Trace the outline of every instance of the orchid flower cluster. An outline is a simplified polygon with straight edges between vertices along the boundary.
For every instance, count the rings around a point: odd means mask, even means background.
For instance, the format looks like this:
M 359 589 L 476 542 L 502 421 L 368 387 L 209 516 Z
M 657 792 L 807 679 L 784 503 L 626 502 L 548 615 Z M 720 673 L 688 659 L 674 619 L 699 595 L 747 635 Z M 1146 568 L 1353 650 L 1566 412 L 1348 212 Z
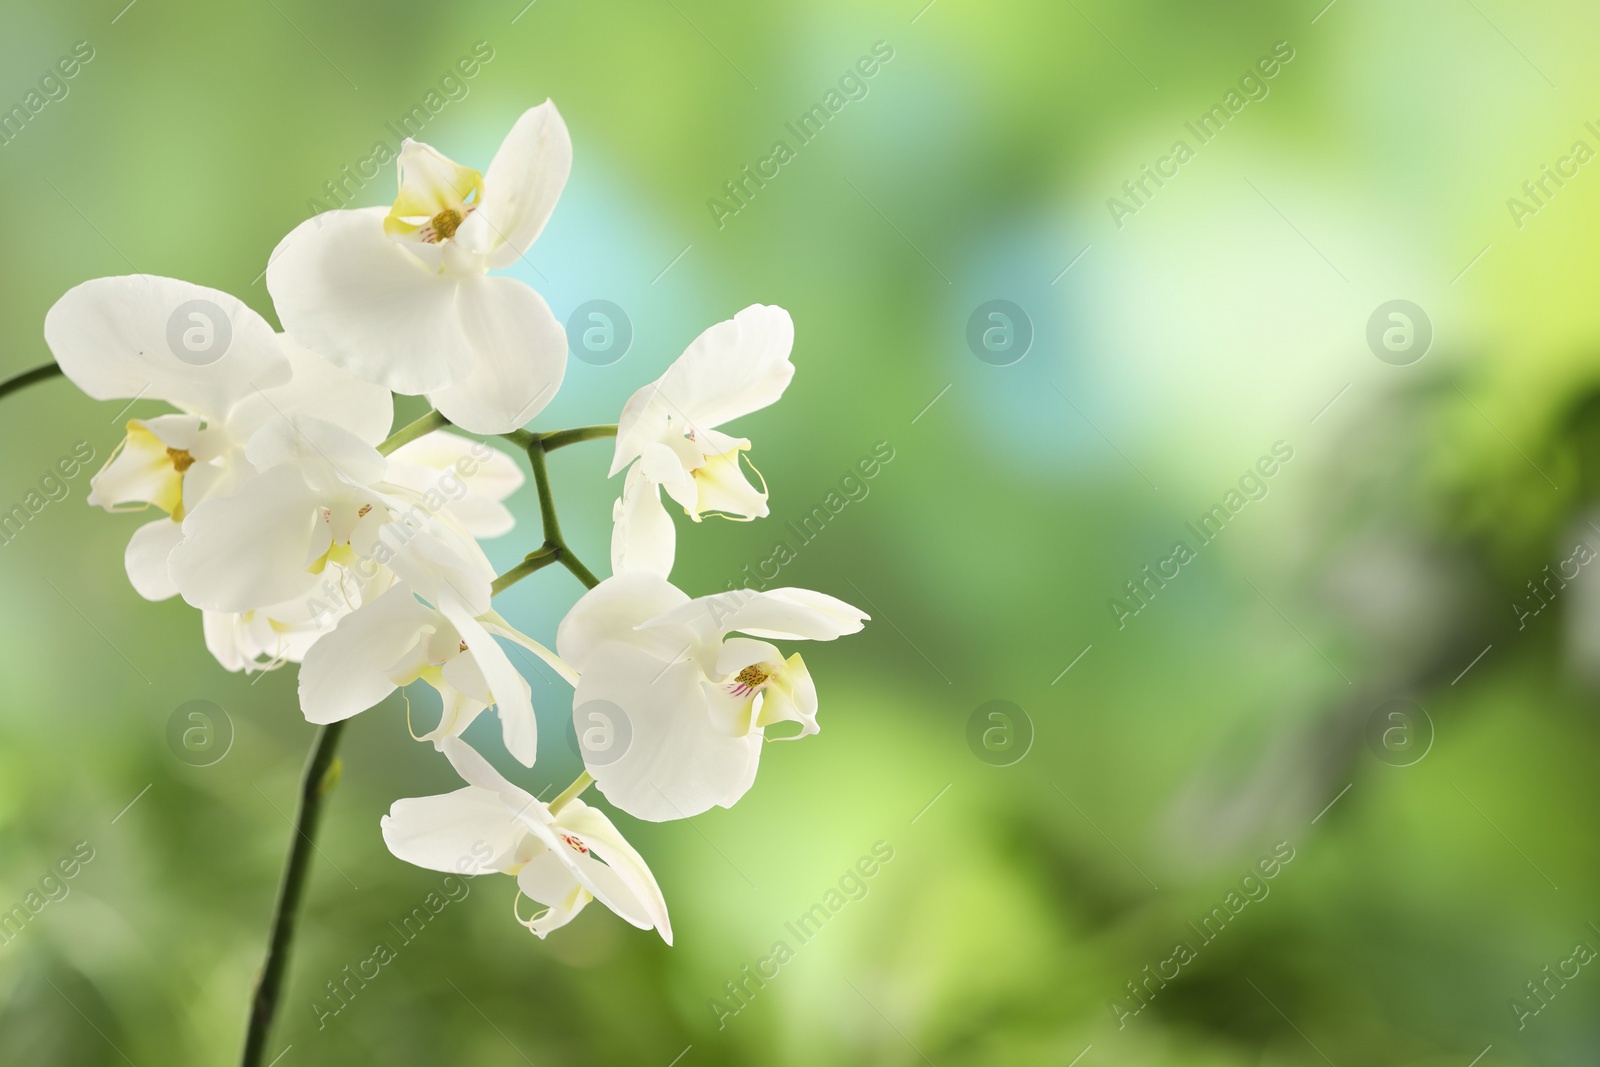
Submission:
M 91 504 L 154 516 L 133 532 L 124 559 L 133 588 L 152 601 L 178 596 L 200 611 L 206 647 L 228 671 L 270 670 L 297 663 L 300 710 L 311 723 L 338 724 L 419 680 L 438 692 L 441 717 L 425 734 L 467 783 L 452 793 L 396 801 L 380 827 L 389 850 L 412 865 L 456 873 L 504 872 L 537 907 L 522 924 L 543 938 L 596 898 L 629 923 L 673 939 L 664 898 L 649 868 L 603 812 L 576 797 L 592 782 L 610 803 L 639 819 L 665 822 L 732 805 L 752 787 L 764 741 L 817 733 L 818 692 L 800 653 L 785 655 L 773 641 L 830 640 L 861 630 L 867 615 L 834 597 L 804 589 L 736 590 L 693 599 L 669 582 L 677 534 L 664 495 L 696 523 L 711 515 L 748 521 L 768 514 L 766 485 L 745 457 L 751 443 L 718 427 L 778 401 L 792 377 L 793 321 L 781 307 L 754 305 L 703 332 L 659 379 L 637 390 L 619 414 L 611 476 L 627 472 L 613 514 L 612 577 L 597 582 L 555 532 L 543 457 L 558 436 L 525 430 L 560 388 L 568 355 L 564 330 L 540 294 L 516 278 L 491 273 L 521 259 L 545 226 L 569 174 L 573 150 L 563 118 L 549 101 L 522 114 L 483 173 L 408 139 L 398 155 L 398 194 L 392 207 L 329 211 L 301 224 L 278 245 L 264 273 L 283 333 L 231 295 L 173 279 L 141 275 L 90 280 L 66 293 L 48 313 L 44 335 L 62 371 L 89 396 L 102 400 L 160 399 L 174 412 L 127 422 L 125 439 L 92 481 Z M 531 769 L 539 751 L 532 691 L 500 642 L 522 646 L 574 686 L 573 713 L 604 706 L 627 724 L 622 750 L 585 751 L 586 774 L 548 805 L 502 775 L 461 736 L 486 709 L 494 708 L 506 752 Z M 554 651 L 523 633 L 492 607 L 495 592 L 550 562 L 562 562 L 590 587 L 559 624 Z M 547 542 L 499 579 L 479 542 L 513 529 L 506 500 L 525 480 L 511 457 L 478 438 L 501 436 L 525 448 L 537 478 Z M 426 396 L 434 411 L 390 437 L 395 394 Z M 565 443 L 611 433 L 567 433 Z

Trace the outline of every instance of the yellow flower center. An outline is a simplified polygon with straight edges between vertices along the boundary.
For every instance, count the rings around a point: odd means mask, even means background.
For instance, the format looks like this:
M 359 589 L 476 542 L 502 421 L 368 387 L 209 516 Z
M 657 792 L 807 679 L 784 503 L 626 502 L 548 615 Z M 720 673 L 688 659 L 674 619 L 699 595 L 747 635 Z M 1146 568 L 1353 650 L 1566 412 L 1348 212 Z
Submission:
M 176 471 L 180 474 L 184 473 L 192 466 L 195 461 L 194 457 L 187 450 L 168 447 L 166 452 Z
M 438 240 L 445 240 L 453 237 L 463 220 L 463 215 L 453 209 L 445 209 L 434 216 L 431 221 L 432 228 Z
M 741 699 L 753 699 L 754 695 L 772 678 L 772 673 L 765 664 L 757 663 L 746 666 L 737 673 L 732 680 L 724 684 L 725 689 L 731 696 Z
M 385 232 L 392 238 L 426 244 L 440 244 L 453 239 L 466 219 L 481 203 L 483 192 L 483 177 L 478 171 L 458 165 L 426 145 L 408 142 L 399 159 L 399 188 L 397 197 L 384 223 Z

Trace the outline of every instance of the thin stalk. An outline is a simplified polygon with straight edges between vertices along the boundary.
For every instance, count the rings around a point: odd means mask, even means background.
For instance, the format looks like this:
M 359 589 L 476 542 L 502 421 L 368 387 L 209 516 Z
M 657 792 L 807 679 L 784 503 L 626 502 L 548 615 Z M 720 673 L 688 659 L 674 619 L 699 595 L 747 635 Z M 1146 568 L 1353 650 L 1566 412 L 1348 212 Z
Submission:
M 277 1011 L 292 948 L 298 914 L 305 891 L 315 837 L 325 801 L 337 782 L 335 753 L 345 722 L 341 721 L 319 727 L 303 776 L 294 836 L 274 912 L 273 926 L 264 966 L 253 997 L 241 1067 L 259 1067 L 264 1061 L 267 1040 Z
M 594 589 L 601 581 L 567 549 L 563 549 L 560 558 L 560 562 L 589 589 Z
M 0 382 L 0 399 L 29 385 L 62 375 L 62 370 L 58 364 L 50 363 L 33 369 Z
M 547 469 L 544 447 L 542 441 L 535 441 L 528 449 L 528 455 L 535 479 L 540 505 L 542 527 L 546 546 L 564 547 Z
M 586 441 L 616 436 L 618 428 L 616 424 L 605 424 L 580 427 L 547 433 L 540 437 L 544 450 L 548 452 L 568 445 Z
M 402 446 L 433 431 L 451 425 L 448 419 L 437 411 L 431 410 L 422 416 L 394 433 L 377 447 L 377 452 L 387 456 Z
M 526 451 L 539 438 L 533 433 L 525 429 L 518 429 L 505 433 L 499 434 L 500 437 L 513 443 L 521 450 Z
M 576 798 L 594 782 L 594 778 L 585 771 L 565 790 L 550 803 L 548 809 L 552 815 L 558 813 L 570 801 Z
M 545 535 L 544 547 L 555 550 L 557 559 L 588 588 L 593 589 L 600 581 L 578 558 L 565 541 L 561 533 L 548 473 L 545 454 L 547 449 L 544 438 L 535 440 L 528 448 L 529 461 L 534 474 L 540 502 L 542 527 Z
M 491 595 L 497 595 L 517 582 L 548 565 L 557 562 L 561 554 L 561 549 L 550 546 L 545 546 L 529 554 L 524 560 L 496 578 L 491 585 Z

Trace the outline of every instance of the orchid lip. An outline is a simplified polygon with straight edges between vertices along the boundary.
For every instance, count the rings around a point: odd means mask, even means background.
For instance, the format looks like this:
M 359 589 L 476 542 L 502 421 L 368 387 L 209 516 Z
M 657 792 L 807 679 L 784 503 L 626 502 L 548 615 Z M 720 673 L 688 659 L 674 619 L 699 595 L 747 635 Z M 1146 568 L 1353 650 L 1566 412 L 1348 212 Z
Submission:
M 449 208 L 442 210 L 430 219 L 418 232 L 418 236 L 423 243 L 436 244 L 453 238 L 464 221 L 475 209 L 475 205 L 464 205 L 461 211 Z
M 727 684 L 727 688 L 731 695 L 741 698 L 748 697 L 764 688 L 772 678 L 772 673 L 762 664 L 749 664 L 739 671 L 733 682 Z

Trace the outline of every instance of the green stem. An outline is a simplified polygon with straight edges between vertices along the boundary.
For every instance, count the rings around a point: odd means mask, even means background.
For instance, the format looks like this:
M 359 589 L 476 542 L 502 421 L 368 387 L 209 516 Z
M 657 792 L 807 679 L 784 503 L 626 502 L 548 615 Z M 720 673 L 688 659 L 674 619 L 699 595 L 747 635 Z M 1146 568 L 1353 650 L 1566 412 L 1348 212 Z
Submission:
M 377 447 L 377 452 L 387 456 L 402 446 L 429 433 L 447 426 L 451 425 L 447 418 L 435 410 L 431 410 L 422 416 L 394 433 Z
M 569 445 L 586 441 L 616 436 L 618 428 L 615 424 L 587 426 L 551 432 L 541 436 L 540 439 L 546 452 Z
M 0 399 L 29 385 L 62 375 L 62 369 L 58 364 L 50 363 L 33 369 L 0 382 Z
M 520 450 L 525 451 L 538 439 L 537 435 L 525 429 L 519 429 L 497 435 L 516 445 Z
M 560 562 L 589 589 L 594 589 L 601 581 L 567 549 L 563 548 L 560 558 Z
M 547 469 L 545 451 L 542 441 L 535 441 L 528 449 L 528 455 L 535 479 L 540 505 L 542 527 L 546 546 L 564 547 Z
M 593 589 L 600 581 L 579 559 L 565 541 L 560 528 L 546 462 L 547 447 L 543 438 L 530 434 L 527 451 L 539 498 L 542 530 L 544 535 L 543 545 L 494 581 L 491 592 L 497 594 L 536 571 L 558 561 L 588 588 Z M 577 431 L 560 431 L 567 433 L 598 431 L 605 427 L 584 427 Z M 599 432 L 594 432 L 584 439 L 601 436 Z
M 565 790 L 560 794 L 549 804 L 548 809 L 552 815 L 556 814 L 570 801 L 576 798 L 594 782 L 594 778 L 585 771 Z
M 277 901 L 266 959 L 253 998 L 241 1067 L 258 1067 L 264 1062 L 266 1043 L 278 1008 L 289 961 L 298 913 L 305 891 L 316 834 L 326 799 L 338 781 L 336 750 L 345 721 L 320 726 L 305 769 L 292 843 Z
M 498 594 L 517 582 L 548 565 L 559 561 L 561 550 L 547 545 L 531 553 L 521 562 L 496 578 L 491 585 L 491 594 Z

